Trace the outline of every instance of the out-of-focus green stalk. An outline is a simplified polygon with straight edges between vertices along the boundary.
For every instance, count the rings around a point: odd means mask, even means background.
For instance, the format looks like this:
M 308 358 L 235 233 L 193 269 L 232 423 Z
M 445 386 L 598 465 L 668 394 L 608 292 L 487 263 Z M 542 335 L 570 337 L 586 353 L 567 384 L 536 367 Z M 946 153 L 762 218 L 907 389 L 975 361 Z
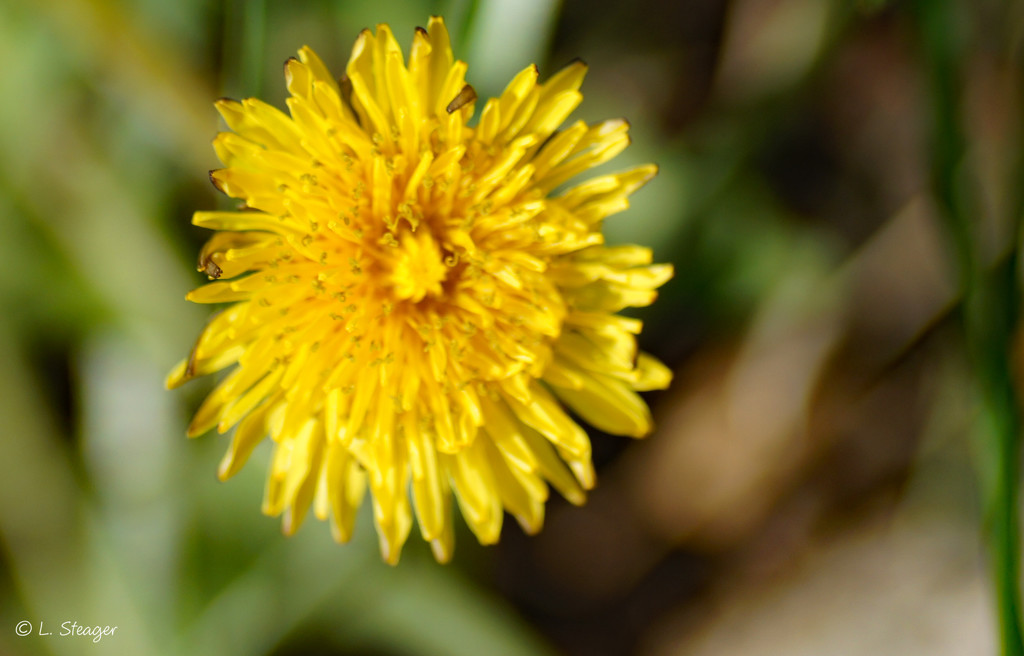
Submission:
M 1024 656 L 1024 639 L 1021 628 L 1020 573 L 1019 483 L 1020 435 L 1021 422 L 1012 365 L 1014 334 L 1018 319 L 1017 237 L 1020 216 L 1012 215 L 1014 242 L 1008 254 L 994 262 L 986 262 L 979 250 L 971 217 L 971 207 L 956 175 L 966 152 L 966 140 L 960 115 L 962 79 L 959 35 L 961 30 L 952 0 L 918 0 L 914 4 L 923 59 L 930 77 L 932 97 L 932 179 L 935 197 L 959 266 L 963 300 L 963 328 L 981 409 L 977 426 L 978 474 L 982 494 L 984 530 L 990 556 L 990 566 L 998 613 L 1001 651 L 1002 656 Z
M 244 5 L 244 26 L 241 73 L 241 80 L 246 89 L 246 95 L 261 96 L 262 76 L 262 66 L 264 56 L 266 29 L 266 0 L 248 0 Z
M 455 37 L 457 46 L 463 48 L 470 41 L 473 29 L 478 13 L 480 2 L 479 0 L 468 0 L 465 2 L 457 3 L 461 5 L 461 15 L 459 25 Z
M 229 0 L 225 3 L 224 22 L 225 33 L 223 58 L 225 75 L 221 85 L 230 93 L 248 97 L 259 97 L 261 93 L 266 27 L 266 0 Z

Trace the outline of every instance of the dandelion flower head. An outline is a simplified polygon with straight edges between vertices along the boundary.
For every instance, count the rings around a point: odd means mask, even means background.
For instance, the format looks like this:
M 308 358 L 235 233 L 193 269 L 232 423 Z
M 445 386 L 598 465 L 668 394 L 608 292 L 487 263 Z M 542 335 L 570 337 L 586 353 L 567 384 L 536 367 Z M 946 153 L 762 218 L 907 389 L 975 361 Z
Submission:
M 244 203 L 238 211 L 196 211 L 192 223 L 216 231 L 200 253 L 199 268 L 213 280 L 186 296 L 196 303 L 228 304 L 205 327 L 190 354 L 169 374 L 168 386 L 233 367 L 198 409 L 187 433 L 235 430 L 218 474 L 224 480 L 239 472 L 256 445 L 268 437 L 274 443 L 262 511 L 282 518 L 285 534 L 296 532 L 310 508 L 330 525 L 337 541 L 347 541 L 367 488 L 384 560 L 395 563 L 415 521 L 439 561 L 450 559 L 454 545 L 452 496 L 474 535 L 484 544 L 497 542 L 506 510 L 530 533 L 540 530 L 550 486 L 577 505 L 595 481 L 589 437 L 571 414 L 612 435 L 642 436 L 652 429 L 649 409 L 636 392 L 666 387 L 671 377 L 665 365 L 636 349 L 640 321 L 616 314 L 624 308 L 649 305 L 672 272 L 669 265 L 653 265 L 647 247 L 603 245 L 602 220 L 627 208 L 629 195 L 656 175 L 653 164 L 568 185 L 580 174 L 618 155 L 630 142 L 625 120 L 563 124 L 580 101 L 585 64 L 573 63 L 541 84 L 535 65 L 521 71 L 498 98 L 488 100 L 472 128 L 476 94 L 465 81 L 466 63 L 454 60 L 442 18 L 415 32 L 407 63 L 387 24 L 360 33 L 340 82 L 308 47 L 285 64 L 288 115 L 256 99 L 218 101 L 216 106 L 230 130 L 217 135 L 213 147 L 225 167 L 210 173 L 216 188 Z

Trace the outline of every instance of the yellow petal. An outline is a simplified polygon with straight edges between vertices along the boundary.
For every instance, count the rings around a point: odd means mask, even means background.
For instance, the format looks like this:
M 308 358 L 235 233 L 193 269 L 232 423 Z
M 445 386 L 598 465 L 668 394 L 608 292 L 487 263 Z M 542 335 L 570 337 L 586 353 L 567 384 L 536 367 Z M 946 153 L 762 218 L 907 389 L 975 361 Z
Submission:
M 250 388 L 243 394 L 237 396 L 225 407 L 221 413 L 217 428 L 219 433 L 224 433 L 245 416 L 269 395 L 276 387 L 281 377 L 281 368 L 276 368 L 267 374 L 257 383 Z
M 497 491 L 503 505 L 517 520 L 527 533 L 534 534 L 540 530 L 543 523 L 546 486 L 538 479 L 517 469 L 511 469 L 493 444 L 488 441 L 482 442 L 493 475 Z
M 310 420 L 314 425 L 313 433 L 307 441 L 306 451 L 303 455 L 304 460 L 299 466 L 293 466 L 292 478 L 289 483 L 294 491 L 289 490 L 291 499 L 286 506 L 282 522 L 282 530 L 285 535 L 294 535 L 301 526 L 307 514 L 314 496 L 319 479 L 323 461 L 324 443 L 322 428 L 318 421 Z
M 609 376 L 578 370 L 576 374 L 583 384 L 578 390 L 565 387 L 553 387 L 555 393 L 581 417 L 590 424 L 599 429 L 611 434 L 638 437 L 646 435 L 652 428 L 650 413 L 646 403 L 624 383 Z
M 437 453 L 432 438 L 423 434 L 415 425 L 413 413 L 405 413 L 408 423 L 405 433 L 409 443 L 412 472 L 412 487 L 414 504 L 422 535 L 425 540 L 430 541 L 440 539 L 443 535 L 445 520 L 450 504 L 448 482 L 441 476 Z
M 265 404 L 248 415 L 237 427 L 232 437 L 231 445 L 221 461 L 218 471 L 219 480 L 225 481 L 238 473 L 247 461 L 255 447 L 263 440 L 267 433 L 265 422 L 267 412 L 271 406 L 270 402 Z
M 500 497 L 482 445 L 475 443 L 454 455 L 442 454 L 442 461 L 452 481 L 456 497 L 469 526 L 481 544 L 491 544 L 496 543 L 500 535 L 503 517 Z
M 629 145 L 628 122 L 620 119 L 603 122 L 589 127 L 586 132 L 575 145 L 569 157 L 551 168 L 542 177 L 538 174 L 538 187 L 546 191 L 551 190 L 586 170 L 607 162 L 620 153 Z
M 351 457 L 347 448 L 338 441 L 328 443 L 326 480 L 331 510 L 331 525 L 332 535 L 337 542 L 349 542 L 353 532 L 355 517 L 366 488 L 365 475 L 358 463 Z
M 443 99 L 441 91 L 452 67 L 454 58 L 451 48 L 449 35 L 443 19 L 437 16 L 432 16 L 429 21 L 427 29 L 430 44 L 429 65 L 427 71 L 427 75 L 425 99 L 425 107 L 436 115 L 440 115 L 450 99 Z M 459 84 L 458 89 L 463 85 Z
M 384 468 L 384 474 L 371 472 L 369 480 L 373 501 L 374 517 L 379 539 L 382 557 L 388 564 L 395 565 L 399 560 L 402 548 L 409 534 L 412 524 L 412 513 L 406 488 L 408 481 L 409 469 L 405 455 L 401 450 L 396 449 L 389 467 Z
M 638 356 L 635 375 L 629 379 L 631 386 L 638 391 L 644 391 L 666 389 L 669 385 L 673 376 L 671 369 L 652 356 L 641 352 Z
M 524 440 L 536 458 L 538 470 L 559 492 L 566 500 L 575 505 L 583 505 L 586 500 L 586 494 L 579 481 L 557 454 L 555 449 L 541 434 L 526 426 L 522 426 L 521 433 Z
M 301 136 L 290 119 L 279 110 L 257 99 L 249 98 L 241 102 L 225 99 L 217 101 L 215 105 L 230 129 L 245 138 L 271 149 L 289 152 L 300 155 L 304 152 L 300 146 Z
M 554 399 L 537 384 L 531 387 L 531 399 L 529 403 L 524 403 L 510 396 L 505 400 L 522 422 L 538 431 L 554 443 L 567 451 L 576 455 L 589 454 L 590 446 L 588 437 L 583 429 L 565 413 Z

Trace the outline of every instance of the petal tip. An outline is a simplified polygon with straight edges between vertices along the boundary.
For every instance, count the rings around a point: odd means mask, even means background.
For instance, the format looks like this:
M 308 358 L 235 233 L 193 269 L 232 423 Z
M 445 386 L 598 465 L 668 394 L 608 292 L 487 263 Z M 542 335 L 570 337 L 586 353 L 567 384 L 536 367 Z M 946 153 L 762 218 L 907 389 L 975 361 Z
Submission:
M 446 113 L 452 114 L 462 108 L 476 101 L 477 99 L 477 94 L 474 88 L 469 84 L 465 84 L 455 97 L 446 107 Z
M 217 470 L 217 477 L 220 482 L 226 482 L 232 477 L 235 472 L 232 471 L 231 460 L 229 457 L 225 457 L 221 462 Z
M 587 496 L 583 490 L 573 490 L 571 491 L 563 492 L 564 498 L 571 504 L 578 507 L 586 504 Z
M 387 564 L 391 566 L 396 566 L 400 560 L 401 550 L 400 548 L 393 548 L 389 540 L 381 533 L 379 537 L 379 543 L 382 560 Z
M 334 521 L 332 515 L 332 521 L 330 521 L 330 529 L 333 540 L 339 544 L 345 544 L 349 542 L 352 536 L 351 532 L 338 525 L 337 521 Z
M 302 517 L 297 515 L 292 508 L 288 508 L 283 515 L 281 527 L 283 536 L 290 537 L 294 536 L 302 524 Z
M 170 390 L 175 389 L 179 387 L 190 379 L 189 370 L 189 364 L 192 358 L 181 361 L 169 372 L 164 381 L 165 389 Z
M 223 193 L 227 193 L 224 187 L 223 181 L 219 180 L 217 176 L 223 169 L 215 169 L 208 172 L 209 179 L 211 183 L 219 192 Z
M 432 553 L 436 561 L 441 564 L 445 564 L 449 563 L 452 557 L 452 549 L 447 546 L 441 539 L 435 539 L 430 541 L 430 545 Z

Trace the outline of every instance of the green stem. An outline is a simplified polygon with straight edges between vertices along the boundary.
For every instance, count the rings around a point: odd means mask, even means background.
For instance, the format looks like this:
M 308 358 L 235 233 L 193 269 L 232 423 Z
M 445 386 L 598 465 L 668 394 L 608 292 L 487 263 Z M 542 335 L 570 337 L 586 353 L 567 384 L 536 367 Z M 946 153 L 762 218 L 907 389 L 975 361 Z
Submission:
M 1011 367 L 1012 353 L 1012 333 L 1017 314 L 1016 257 L 1010 257 L 980 281 L 975 290 L 968 294 L 965 321 L 966 331 L 981 398 L 982 424 L 979 428 L 980 446 L 988 461 L 981 468 L 984 509 L 984 527 L 987 538 L 999 618 L 1001 651 L 1004 656 L 1024 655 L 1024 638 L 1021 627 L 1020 572 L 1020 534 L 1018 504 L 1020 483 L 1020 419 Z
M 246 95 L 261 96 L 263 75 L 266 23 L 266 0 L 248 0 L 244 5 L 243 23 L 245 27 L 242 42 L 242 51 L 241 80 L 246 89 Z
M 469 0 L 464 3 L 462 16 L 457 35 L 457 46 L 464 50 L 468 48 L 470 38 L 478 13 L 480 4 L 479 0 Z
M 967 145 L 959 111 L 962 103 L 960 61 L 962 23 L 955 14 L 956 5 L 949 0 L 918 0 L 914 4 L 923 58 L 931 81 L 932 135 L 932 179 L 935 198 L 959 267 L 963 298 L 963 330 L 980 404 L 980 421 L 976 428 L 979 456 L 977 464 L 983 504 L 983 528 L 989 552 L 991 573 L 997 606 L 1002 656 L 1024 656 L 1024 635 L 1021 630 L 1019 493 L 1020 489 L 1020 415 L 1012 366 L 1015 328 L 1018 322 L 1019 294 L 1016 241 L 1020 223 L 1016 211 L 1011 218 L 1013 243 L 1008 254 L 988 263 L 981 255 L 975 235 L 970 202 L 958 176 Z
M 224 74 L 222 84 L 225 92 L 245 97 L 260 97 L 263 74 L 266 22 L 266 0 L 226 0 L 225 5 L 224 25 L 225 31 L 223 60 Z

